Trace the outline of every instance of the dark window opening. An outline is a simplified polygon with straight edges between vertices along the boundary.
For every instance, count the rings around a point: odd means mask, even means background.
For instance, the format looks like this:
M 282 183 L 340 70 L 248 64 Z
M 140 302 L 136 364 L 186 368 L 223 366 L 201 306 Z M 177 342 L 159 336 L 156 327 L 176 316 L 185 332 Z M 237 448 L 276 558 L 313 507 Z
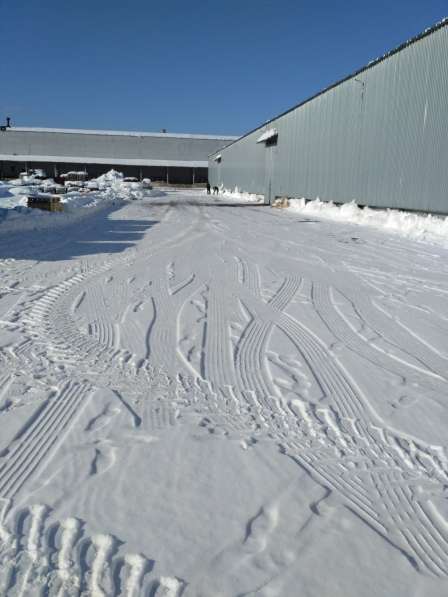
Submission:
M 265 145 L 266 147 L 275 146 L 278 144 L 278 135 L 274 135 L 265 141 Z

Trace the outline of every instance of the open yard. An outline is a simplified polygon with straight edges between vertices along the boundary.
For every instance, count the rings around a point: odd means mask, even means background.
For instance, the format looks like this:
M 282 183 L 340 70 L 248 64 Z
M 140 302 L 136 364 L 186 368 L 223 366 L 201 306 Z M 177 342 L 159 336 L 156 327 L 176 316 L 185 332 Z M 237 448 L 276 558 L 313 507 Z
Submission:
M 80 223 L 53 229 L 2 234 L 0 241 L 0 595 L 223 597 L 258 595 L 265 597 L 445 597 L 448 593 L 448 401 L 448 250 L 348 224 L 329 222 L 252 204 L 227 203 L 186 190 L 144 201 L 133 201 L 94 214 Z

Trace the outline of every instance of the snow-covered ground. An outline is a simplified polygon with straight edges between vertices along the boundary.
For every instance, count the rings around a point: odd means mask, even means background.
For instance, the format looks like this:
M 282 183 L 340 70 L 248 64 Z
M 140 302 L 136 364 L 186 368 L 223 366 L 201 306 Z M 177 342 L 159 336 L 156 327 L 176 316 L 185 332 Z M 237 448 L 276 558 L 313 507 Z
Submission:
M 445 597 L 448 593 L 448 458 L 447 454 L 448 324 L 448 250 L 374 229 L 251 204 L 233 206 L 200 192 L 172 192 L 164 197 L 118 203 L 64 227 L 0 233 L 0 595 L 226 597 L 257 595 L 265 597 Z

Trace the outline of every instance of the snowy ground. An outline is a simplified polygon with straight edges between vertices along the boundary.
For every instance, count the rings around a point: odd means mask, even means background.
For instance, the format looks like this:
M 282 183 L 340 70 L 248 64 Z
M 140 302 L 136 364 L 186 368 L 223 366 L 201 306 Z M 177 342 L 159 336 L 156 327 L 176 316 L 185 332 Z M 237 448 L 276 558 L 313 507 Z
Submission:
M 392 236 L 367 227 L 324 221 L 262 206 L 230 204 L 193 192 L 172 192 L 163 197 L 109 206 L 76 224 L 42 230 L 0 234 L 0 529 L 0 595 L 226 597 L 257 595 L 265 597 L 445 597 L 448 593 L 447 410 L 448 366 L 448 250 Z

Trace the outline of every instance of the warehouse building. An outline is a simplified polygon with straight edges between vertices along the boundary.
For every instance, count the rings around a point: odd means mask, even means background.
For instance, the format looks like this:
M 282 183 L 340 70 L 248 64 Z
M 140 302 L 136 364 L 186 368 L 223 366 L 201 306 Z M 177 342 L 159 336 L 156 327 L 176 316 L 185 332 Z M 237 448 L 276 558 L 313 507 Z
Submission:
M 27 128 L 4 126 L 0 128 L 0 178 L 14 178 L 24 169 L 41 168 L 51 177 L 68 171 L 85 170 L 90 176 L 95 177 L 113 168 L 122 171 L 126 176 L 145 177 L 170 183 L 194 184 L 206 182 L 208 174 L 208 155 L 237 138 L 226 136 L 127 132 L 37 128 Z
M 211 184 L 263 195 L 269 204 L 275 197 L 301 197 L 342 203 L 354 200 L 361 205 L 397 208 L 448 214 L 448 20 L 446 19 L 361 69 L 214 153 L 209 157 L 209 175 Z

